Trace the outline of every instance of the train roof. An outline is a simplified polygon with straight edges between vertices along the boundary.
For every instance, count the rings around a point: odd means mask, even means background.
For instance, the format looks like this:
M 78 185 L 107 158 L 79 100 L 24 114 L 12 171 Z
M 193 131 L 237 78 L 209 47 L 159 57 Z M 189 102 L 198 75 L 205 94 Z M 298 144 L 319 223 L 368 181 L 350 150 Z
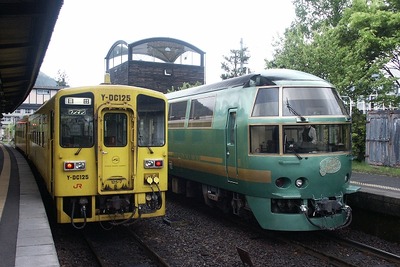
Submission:
M 227 89 L 241 86 L 242 88 L 257 86 L 271 86 L 275 85 L 280 86 L 303 86 L 307 85 L 309 86 L 332 87 L 334 86 L 326 81 L 314 75 L 300 71 L 288 69 L 269 69 L 256 73 L 252 73 L 214 83 L 191 88 L 166 94 L 168 99 L 173 99 L 191 95 L 195 95 L 215 91 Z

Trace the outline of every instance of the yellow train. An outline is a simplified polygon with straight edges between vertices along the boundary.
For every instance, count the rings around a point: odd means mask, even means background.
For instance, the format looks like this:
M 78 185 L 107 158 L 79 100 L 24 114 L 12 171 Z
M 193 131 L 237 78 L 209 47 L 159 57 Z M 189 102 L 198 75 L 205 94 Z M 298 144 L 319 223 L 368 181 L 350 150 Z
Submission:
M 35 113 L 16 124 L 15 144 L 35 166 L 44 180 L 49 193 L 53 198 L 57 212 L 57 223 L 71 223 L 77 228 L 83 228 L 87 222 L 102 222 L 107 221 L 114 225 L 124 223 L 139 218 L 146 218 L 165 215 L 165 192 L 167 188 L 167 118 L 167 100 L 162 93 L 147 89 L 129 86 L 103 84 L 95 86 L 62 89 L 52 98 L 40 107 Z

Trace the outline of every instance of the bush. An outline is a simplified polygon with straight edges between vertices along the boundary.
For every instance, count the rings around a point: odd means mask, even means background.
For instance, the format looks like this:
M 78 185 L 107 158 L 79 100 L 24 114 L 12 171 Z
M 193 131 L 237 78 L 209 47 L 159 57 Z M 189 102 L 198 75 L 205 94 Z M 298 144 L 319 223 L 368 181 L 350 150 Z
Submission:
M 361 112 L 360 110 L 356 109 L 353 110 L 352 119 L 352 145 L 353 155 L 355 156 L 355 160 L 362 162 L 365 160 L 365 156 L 366 134 L 366 115 Z

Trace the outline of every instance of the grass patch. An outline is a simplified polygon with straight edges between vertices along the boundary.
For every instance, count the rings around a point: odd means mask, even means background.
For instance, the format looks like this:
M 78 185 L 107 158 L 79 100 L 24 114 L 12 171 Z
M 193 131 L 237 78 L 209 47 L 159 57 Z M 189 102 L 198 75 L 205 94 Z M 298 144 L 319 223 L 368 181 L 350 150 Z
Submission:
M 389 167 L 385 166 L 380 166 L 370 165 L 364 162 L 353 161 L 352 171 L 357 172 L 372 174 L 375 174 L 391 176 L 400 177 L 400 168 Z

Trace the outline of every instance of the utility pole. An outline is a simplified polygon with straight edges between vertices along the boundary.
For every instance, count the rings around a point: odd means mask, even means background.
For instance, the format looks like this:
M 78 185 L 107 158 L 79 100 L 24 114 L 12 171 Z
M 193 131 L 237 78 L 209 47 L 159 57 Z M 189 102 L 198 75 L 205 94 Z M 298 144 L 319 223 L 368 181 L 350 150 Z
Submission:
M 242 72 L 243 70 L 243 38 L 241 38 L 240 43 L 240 73 L 244 73 Z

